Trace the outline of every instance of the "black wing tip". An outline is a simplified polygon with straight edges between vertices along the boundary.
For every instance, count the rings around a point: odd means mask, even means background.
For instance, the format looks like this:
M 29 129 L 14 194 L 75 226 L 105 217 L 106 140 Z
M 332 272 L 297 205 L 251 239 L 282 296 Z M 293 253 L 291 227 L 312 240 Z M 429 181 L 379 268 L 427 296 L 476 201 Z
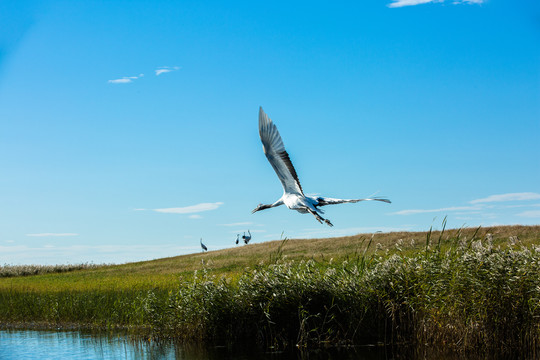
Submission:
M 267 115 L 264 111 L 261 105 L 259 108 L 259 124 L 266 123 L 269 119 Z

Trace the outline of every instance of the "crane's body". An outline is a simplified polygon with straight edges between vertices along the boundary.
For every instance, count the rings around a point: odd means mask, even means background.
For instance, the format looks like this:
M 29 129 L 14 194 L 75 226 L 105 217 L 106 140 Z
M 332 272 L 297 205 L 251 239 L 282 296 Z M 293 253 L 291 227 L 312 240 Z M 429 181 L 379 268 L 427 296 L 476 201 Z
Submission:
M 206 246 L 202 243 L 202 237 L 200 240 L 200 244 L 203 252 L 207 251 L 208 250 Z
M 324 213 L 319 207 L 327 205 L 346 203 L 354 203 L 362 201 L 378 201 L 390 203 L 390 200 L 382 198 L 348 199 L 340 199 L 310 196 L 304 195 L 303 190 L 301 186 L 296 172 L 289 157 L 277 128 L 261 107 L 259 111 L 259 133 L 265 155 L 273 168 L 282 184 L 284 192 L 281 198 L 272 204 L 259 204 L 251 213 L 285 204 L 289 209 L 297 211 L 301 213 L 310 213 L 321 223 L 325 223 L 330 226 L 333 226 L 331 222 L 320 215 Z
M 249 235 L 246 235 L 244 231 L 244 235 L 242 237 L 243 240 L 246 245 L 248 244 L 252 237 L 249 229 L 248 232 Z

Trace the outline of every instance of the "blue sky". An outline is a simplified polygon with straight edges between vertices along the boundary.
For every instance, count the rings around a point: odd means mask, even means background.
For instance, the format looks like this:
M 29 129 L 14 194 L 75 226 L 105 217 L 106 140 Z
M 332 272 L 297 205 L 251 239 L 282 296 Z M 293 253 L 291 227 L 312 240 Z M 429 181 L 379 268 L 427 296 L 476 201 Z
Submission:
M 424 230 L 439 226 L 446 215 L 450 227 L 540 223 L 540 7 L 536 1 L 468 1 L 391 0 L 343 3 L 305 2 L 91 1 L 13 1 L 0 3 L 0 229 L 0 263 L 19 264 L 137 261 L 200 251 L 199 238 L 212 250 L 233 246 L 236 235 L 250 229 L 255 243 L 279 239 L 282 233 L 289 238 L 327 237 L 377 231 Z M 348 199 L 376 194 L 390 198 L 393 204 L 371 202 L 327 207 L 326 215 L 336 226 L 320 225 L 314 218 L 280 207 L 250 214 L 257 203 L 270 203 L 281 197 L 282 187 L 262 151 L 257 126 L 258 106 L 262 106 L 279 129 L 306 193 Z

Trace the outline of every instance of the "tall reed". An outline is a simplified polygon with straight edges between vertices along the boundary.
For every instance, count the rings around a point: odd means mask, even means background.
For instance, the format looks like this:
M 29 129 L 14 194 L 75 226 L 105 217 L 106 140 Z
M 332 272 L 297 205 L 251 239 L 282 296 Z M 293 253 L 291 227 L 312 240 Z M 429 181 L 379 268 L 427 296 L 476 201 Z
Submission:
M 244 342 L 256 342 L 265 347 L 318 346 L 325 344 L 361 344 L 381 342 L 396 344 L 438 344 L 460 349 L 487 349 L 499 351 L 509 351 L 515 349 L 535 349 L 539 346 L 540 326 L 540 248 L 512 247 L 501 249 L 479 240 L 452 239 L 452 245 L 443 250 L 440 238 L 438 246 L 410 256 L 395 254 L 388 257 L 376 254 L 368 259 L 364 256 L 338 264 L 324 264 L 313 261 L 288 262 L 284 261 L 246 271 L 235 283 L 201 271 L 192 281 L 184 282 L 163 301 L 151 295 L 145 309 L 149 313 L 155 333 L 162 337 L 233 344 Z

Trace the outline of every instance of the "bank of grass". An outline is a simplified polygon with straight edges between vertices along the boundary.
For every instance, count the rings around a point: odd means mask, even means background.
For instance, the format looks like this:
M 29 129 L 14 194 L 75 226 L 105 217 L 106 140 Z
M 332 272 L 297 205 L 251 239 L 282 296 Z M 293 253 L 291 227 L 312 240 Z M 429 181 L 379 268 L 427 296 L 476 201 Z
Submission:
M 540 343 L 540 226 L 507 226 L 488 229 L 460 229 L 423 233 L 393 233 L 326 239 L 280 241 L 138 263 L 101 267 L 64 273 L 0 279 L 0 321 L 6 323 L 75 324 L 100 328 L 131 327 L 157 338 L 173 338 L 186 341 L 228 344 L 251 343 L 277 348 L 347 344 L 386 343 L 443 345 L 459 350 L 486 349 L 497 351 L 537 351 Z

